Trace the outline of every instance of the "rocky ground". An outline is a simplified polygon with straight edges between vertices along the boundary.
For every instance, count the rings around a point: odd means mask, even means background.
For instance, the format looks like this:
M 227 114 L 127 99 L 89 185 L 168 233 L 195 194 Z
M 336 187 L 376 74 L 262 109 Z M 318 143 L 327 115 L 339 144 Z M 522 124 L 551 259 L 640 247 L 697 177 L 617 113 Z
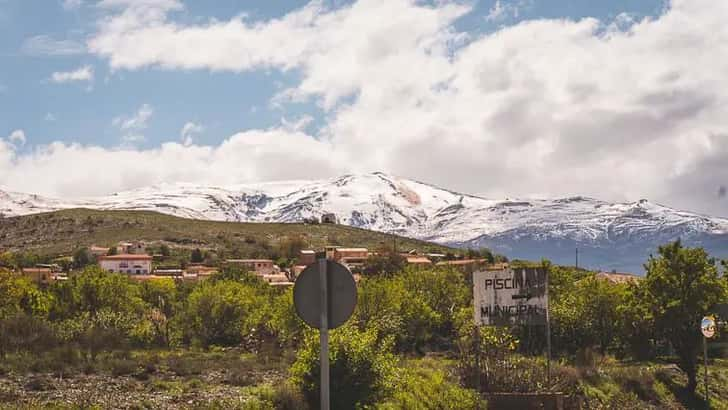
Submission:
M 126 369 L 99 370 L 89 375 L 82 370 L 63 375 L 56 372 L 21 372 L 10 370 L 0 376 L 0 409 L 31 408 L 60 408 L 142 409 L 269 408 L 264 404 L 272 395 L 275 387 L 281 385 L 286 375 L 277 364 L 264 365 L 254 360 L 239 360 L 231 362 L 228 368 L 221 359 L 215 362 L 175 364 L 171 366 L 166 364 L 153 365 L 134 362 Z

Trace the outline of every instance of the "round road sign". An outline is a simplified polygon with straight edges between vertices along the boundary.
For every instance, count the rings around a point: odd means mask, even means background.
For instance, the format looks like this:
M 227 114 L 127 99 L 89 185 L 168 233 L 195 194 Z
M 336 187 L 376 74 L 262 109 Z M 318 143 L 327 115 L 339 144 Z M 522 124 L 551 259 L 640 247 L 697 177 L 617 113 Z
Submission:
M 702 319 L 701 324 L 701 331 L 703 335 L 707 338 L 712 338 L 715 334 L 716 325 L 713 317 L 707 316 Z
M 342 325 L 351 317 L 357 302 L 357 291 L 355 282 L 351 273 L 345 266 L 335 261 L 327 260 L 326 265 L 327 274 L 328 324 L 328 329 L 334 329 Z M 294 283 L 294 303 L 298 316 L 311 327 L 321 328 L 321 293 L 319 265 L 319 260 L 305 268 Z

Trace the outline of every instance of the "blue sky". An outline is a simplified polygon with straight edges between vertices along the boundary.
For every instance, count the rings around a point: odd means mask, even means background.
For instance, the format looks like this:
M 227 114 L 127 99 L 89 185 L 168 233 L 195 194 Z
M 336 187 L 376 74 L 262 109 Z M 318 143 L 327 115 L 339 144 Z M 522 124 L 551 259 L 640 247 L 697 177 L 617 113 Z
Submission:
M 727 216 L 726 171 L 728 125 L 720 108 L 728 98 L 724 69 L 728 67 L 726 3 L 703 0 L 524 0 L 440 1 L 388 0 L 330 1 L 52 0 L 46 1 L 0 0 L 0 188 L 64 197 L 103 194 L 160 182 L 189 182 L 220 185 L 265 180 L 332 177 L 349 172 L 383 171 L 491 197 L 589 195 L 610 200 L 633 200 L 645 197 L 671 205 Z
M 321 111 L 313 102 L 271 107 L 270 100 L 280 89 L 295 84 L 297 73 L 266 70 L 243 73 L 211 72 L 205 69 L 175 71 L 155 69 L 112 72 L 105 59 L 81 51 L 63 55 L 53 55 L 52 50 L 23 50 L 30 40 L 42 36 L 83 46 L 86 39 L 94 33 L 102 12 L 89 0 L 65 8 L 62 0 L 39 1 L 5 0 L 1 3 L 0 50 L 2 65 L 0 81 L 4 88 L 0 98 L 0 135 L 8 135 L 15 129 L 23 129 L 28 140 L 24 149 L 29 150 L 35 145 L 59 141 L 115 146 L 122 143 L 123 132 L 112 126 L 113 118 L 135 114 L 142 104 L 150 104 L 154 113 L 144 132 L 145 140 L 134 143 L 141 148 L 153 147 L 165 141 L 179 140 L 182 127 L 189 121 L 203 125 L 204 130 L 195 136 L 199 143 L 217 144 L 241 129 L 274 127 L 285 117 L 296 117 L 306 113 L 320 119 L 313 125 L 320 124 Z M 535 1 L 503 2 L 504 16 L 490 21 L 485 18 L 497 7 L 494 1 L 475 1 L 472 12 L 457 21 L 454 27 L 472 33 L 492 31 L 503 25 L 536 18 L 575 18 L 594 17 L 607 21 L 622 13 L 642 16 L 659 14 L 665 5 L 659 0 L 586 2 L 571 0 Z M 184 1 L 185 10 L 173 14 L 174 20 L 195 23 L 211 19 L 228 20 L 244 13 L 252 20 L 267 20 L 281 17 L 307 3 L 303 1 L 223 1 Z M 93 69 L 93 80 L 58 84 L 48 82 L 53 72 L 68 72 L 87 65 Z M 341 1 L 327 3 L 333 7 L 346 5 Z

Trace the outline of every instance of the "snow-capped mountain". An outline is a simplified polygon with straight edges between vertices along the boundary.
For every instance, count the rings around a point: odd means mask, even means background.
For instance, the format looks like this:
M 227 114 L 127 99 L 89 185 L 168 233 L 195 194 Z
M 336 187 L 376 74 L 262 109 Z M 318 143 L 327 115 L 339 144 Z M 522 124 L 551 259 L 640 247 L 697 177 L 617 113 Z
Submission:
M 463 247 L 485 246 L 512 257 L 534 259 L 545 257 L 560 263 L 573 263 L 577 246 L 580 251 L 581 266 L 641 272 L 641 265 L 659 244 L 679 238 L 690 244 L 702 245 L 721 256 L 728 252 L 728 219 L 715 218 L 676 210 L 644 200 L 628 203 L 611 203 L 585 197 L 530 200 L 496 200 L 458 193 L 411 180 L 380 173 L 349 175 L 334 179 L 317 181 L 290 181 L 220 187 L 208 187 L 186 184 L 165 184 L 99 197 L 65 201 L 33 195 L 0 191 L 0 213 L 11 216 L 75 207 L 103 209 L 151 210 L 188 218 L 251 222 L 297 222 L 329 212 L 336 214 L 340 223 Z

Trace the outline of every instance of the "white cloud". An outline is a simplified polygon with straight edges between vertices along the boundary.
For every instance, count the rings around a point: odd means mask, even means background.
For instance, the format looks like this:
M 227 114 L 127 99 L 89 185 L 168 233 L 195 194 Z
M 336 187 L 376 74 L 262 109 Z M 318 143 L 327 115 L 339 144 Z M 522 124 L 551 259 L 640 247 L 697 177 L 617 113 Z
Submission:
M 19 146 L 25 145 L 26 141 L 26 137 L 24 131 L 19 129 L 18 130 L 14 130 L 7 138 L 9 142 L 15 145 L 21 145 Z
M 241 132 L 230 137 L 217 146 L 184 146 L 178 143 L 166 143 L 155 149 L 141 150 L 130 148 L 111 149 L 58 142 L 39 147 L 31 152 L 20 155 L 0 139 L 0 185 L 10 190 L 70 198 L 105 194 L 152 184 L 179 181 L 221 185 L 264 180 L 275 180 L 295 178 L 304 170 L 307 176 L 319 178 L 344 172 L 344 167 L 335 168 L 330 145 L 317 141 L 302 133 L 291 133 L 281 129 L 274 128 L 266 130 L 254 130 Z M 99 172 L 99 170 L 113 170 L 113 172 Z
M 305 115 L 293 120 L 289 120 L 285 118 L 281 118 L 281 124 L 284 129 L 294 132 L 303 131 L 313 122 L 314 118 L 309 115 Z
M 62 5 L 62 7 L 66 10 L 74 10 L 80 8 L 83 2 L 82 0 L 63 0 Z
M 44 120 L 47 121 L 55 121 L 57 119 L 55 115 L 49 112 L 45 115 Z
M 66 72 L 53 72 L 50 78 L 51 81 L 55 83 L 62 83 L 83 81 L 92 82 L 94 77 L 94 72 L 92 66 L 86 65 L 75 70 Z
M 532 0 L 520 0 L 516 1 L 502 0 L 497 0 L 489 10 L 488 14 L 485 16 L 486 21 L 495 22 L 499 22 L 511 18 L 518 18 L 522 10 L 532 6 Z
M 109 151 L 94 147 L 58 146 L 41 157 L 49 163 L 72 155 L 99 155 L 110 163 L 125 163 L 129 157 L 156 161 L 141 171 L 123 167 L 142 186 L 164 178 L 168 181 L 191 179 L 198 182 L 217 183 L 217 177 L 230 182 L 287 177 L 313 177 L 341 172 L 384 170 L 468 192 L 482 192 L 490 196 L 565 195 L 577 193 L 617 200 L 647 197 L 673 205 L 726 215 L 726 201 L 714 193 L 728 182 L 728 118 L 723 109 L 728 103 L 728 36 L 728 2 L 707 0 L 674 0 L 662 16 L 631 22 L 623 15 L 615 21 L 544 19 L 525 22 L 482 35 L 457 32 L 453 23 L 470 8 L 442 1 L 431 4 L 406 0 L 363 0 L 340 8 L 327 8 L 316 2 L 272 21 L 252 21 L 245 18 L 186 25 L 172 20 L 181 3 L 162 0 L 136 2 L 107 0 L 101 4 L 108 13 L 88 42 L 90 51 L 107 60 L 113 70 L 135 70 L 143 68 L 224 70 L 238 72 L 260 69 L 298 70 L 301 81 L 279 95 L 279 101 L 315 99 L 324 108 L 324 127 L 318 135 L 308 136 L 286 124 L 281 129 L 240 133 L 217 147 L 169 145 L 150 151 Z M 212 171 L 192 175 L 178 166 L 180 158 L 197 163 L 199 154 L 209 161 L 213 152 L 226 158 L 244 155 L 245 161 L 220 161 Z M 298 160 L 314 146 L 316 166 L 293 168 L 287 157 Z M 253 136 L 269 163 L 250 157 L 245 141 Z M 134 182 L 110 181 L 98 176 L 108 188 L 130 187 Z M 14 158 L 16 168 L 36 161 L 35 156 Z M 79 163 L 79 179 L 95 174 Z M 38 180 L 41 187 L 50 190 L 48 178 Z
M 119 128 L 123 132 L 122 141 L 129 143 L 139 142 L 145 140 L 143 132 L 148 126 L 148 121 L 152 116 L 154 111 L 151 105 L 145 103 L 138 109 L 136 113 L 130 116 L 121 116 L 115 117 L 112 121 L 112 126 Z
M 186 122 L 180 132 L 180 137 L 182 142 L 184 146 L 190 146 L 193 142 L 193 138 L 197 135 L 203 132 L 204 128 L 202 125 L 191 122 Z
M 26 39 L 20 49 L 25 54 L 35 56 L 42 56 L 46 55 L 53 56 L 62 56 L 82 54 L 86 52 L 85 46 L 81 43 L 71 40 L 57 40 L 47 35 L 39 35 Z

